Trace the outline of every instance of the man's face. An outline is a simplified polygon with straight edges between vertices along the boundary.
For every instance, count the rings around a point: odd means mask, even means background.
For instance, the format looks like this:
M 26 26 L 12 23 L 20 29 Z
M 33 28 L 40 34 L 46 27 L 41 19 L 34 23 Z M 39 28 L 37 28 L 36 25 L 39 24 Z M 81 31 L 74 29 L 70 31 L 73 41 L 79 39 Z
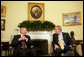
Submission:
M 21 30 L 21 34 L 26 35 L 27 31 L 27 29 L 26 28 L 22 28 Z
M 58 34 L 61 32 L 59 28 L 57 27 L 55 27 L 55 31 L 57 35 Z

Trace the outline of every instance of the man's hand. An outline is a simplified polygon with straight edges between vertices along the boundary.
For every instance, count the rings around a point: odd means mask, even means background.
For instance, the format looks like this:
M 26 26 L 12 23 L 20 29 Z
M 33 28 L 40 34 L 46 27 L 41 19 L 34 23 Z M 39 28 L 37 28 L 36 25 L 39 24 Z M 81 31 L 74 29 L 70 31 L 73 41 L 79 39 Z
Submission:
M 24 35 L 23 38 L 22 36 L 23 40 L 27 40 L 27 39 Z
M 24 36 L 22 36 L 22 37 L 17 40 L 19 41 L 26 40 L 28 39 Z
M 57 45 L 54 45 L 56 50 L 56 48 L 61 48 Z
M 17 40 L 19 41 L 23 40 L 22 39 L 22 37 Z
M 32 46 L 34 45 L 30 46 L 32 48 L 35 46 Z
M 70 45 L 68 46 L 72 48 L 72 45 Z

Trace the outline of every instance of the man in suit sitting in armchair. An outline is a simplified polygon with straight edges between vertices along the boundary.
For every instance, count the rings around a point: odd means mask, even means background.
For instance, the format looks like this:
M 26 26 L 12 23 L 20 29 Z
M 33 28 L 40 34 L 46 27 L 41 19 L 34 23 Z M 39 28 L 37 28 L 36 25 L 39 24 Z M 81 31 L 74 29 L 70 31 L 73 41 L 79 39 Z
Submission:
M 19 35 L 15 35 L 12 42 L 11 41 L 11 46 L 14 48 L 13 53 L 14 56 L 28 56 L 26 55 L 36 56 L 36 53 L 34 49 L 33 50 L 33 46 L 29 35 L 26 35 L 27 31 L 27 29 L 25 28 L 21 28 L 20 31 L 21 34 Z
M 66 53 L 69 49 L 70 50 L 73 44 L 71 39 L 68 33 L 66 33 L 62 32 L 62 30 L 61 25 L 60 27 L 59 25 L 55 27 L 55 32 L 57 33 L 53 34 L 53 43 L 51 44 L 53 44 L 55 56 L 61 56 L 62 53 Z

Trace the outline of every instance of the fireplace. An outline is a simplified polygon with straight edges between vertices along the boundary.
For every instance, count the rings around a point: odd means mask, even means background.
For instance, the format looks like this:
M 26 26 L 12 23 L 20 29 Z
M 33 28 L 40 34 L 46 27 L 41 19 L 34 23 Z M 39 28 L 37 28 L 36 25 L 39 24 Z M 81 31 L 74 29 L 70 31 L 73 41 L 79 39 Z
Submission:
M 32 42 L 37 53 L 37 55 L 48 55 L 48 41 L 44 39 L 33 39 Z

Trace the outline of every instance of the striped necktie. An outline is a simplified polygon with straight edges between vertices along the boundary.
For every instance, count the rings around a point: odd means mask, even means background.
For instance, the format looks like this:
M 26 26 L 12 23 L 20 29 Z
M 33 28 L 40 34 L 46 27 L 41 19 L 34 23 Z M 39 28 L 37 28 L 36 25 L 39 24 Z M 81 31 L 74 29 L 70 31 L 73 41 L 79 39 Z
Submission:
M 27 48 L 26 47 L 25 42 L 23 39 L 22 44 L 23 49 Z
M 63 50 L 64 48 L 63 42 L 61 36 L 59 34 L 59 41 L 61 49 Z

